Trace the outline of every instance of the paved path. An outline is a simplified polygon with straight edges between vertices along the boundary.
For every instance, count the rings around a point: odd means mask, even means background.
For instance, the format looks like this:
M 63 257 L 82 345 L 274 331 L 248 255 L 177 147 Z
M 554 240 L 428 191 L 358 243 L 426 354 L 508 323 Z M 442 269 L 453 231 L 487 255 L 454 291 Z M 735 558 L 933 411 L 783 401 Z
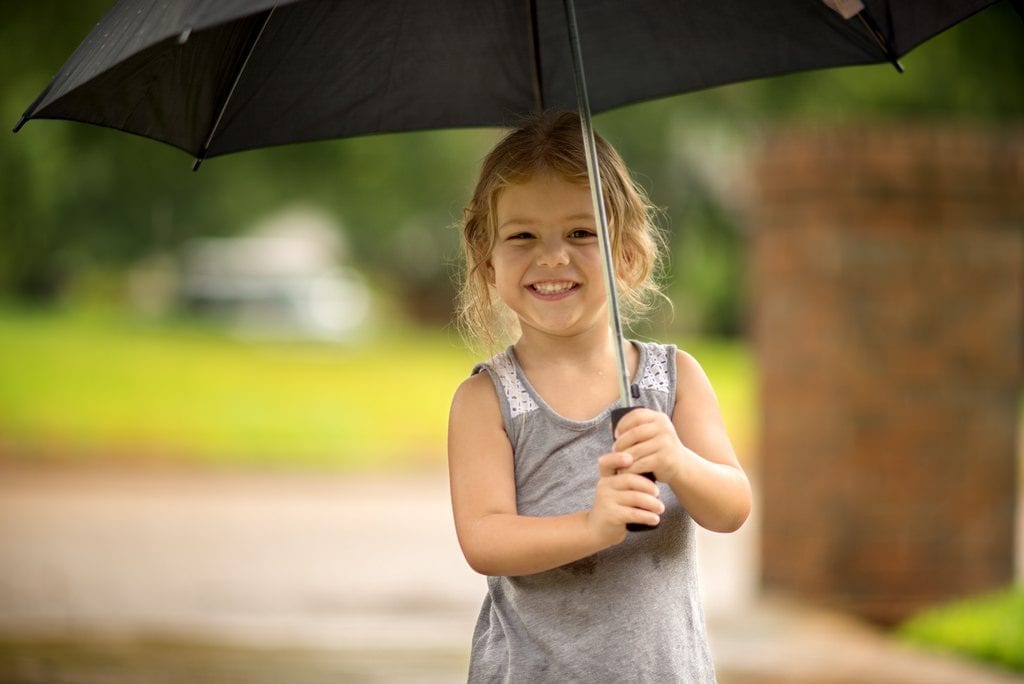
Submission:
M 279 681 L 280 672 L 290 672 L 288 681 L 460 681 L 469 637 L 484 590 L 484 581 L 465 566 L 453 533 L 444 474 L 350 477 L 283 474 L 253 475 L 169 472 L 73 472 L 0 469 L 0 642 L 0 681 L 15 672 L 22 681 L 97 681 L 81 668 L 100 667 L 107 681 Z M 1021 680 L 991 670 L 906 650 L 857 623 L 832 615 L 760 599 L 756 592 L 756 521 L 734 535 L 701 534 L 698 538 L 704 598 L 721 682 L 1004 682 Z M 77 639 L 71 647 L 39 639 Z M 57 668 L 33 678 L 41 662 Z M 198 641 L 212 644 L 207 648 L 185 647 Z

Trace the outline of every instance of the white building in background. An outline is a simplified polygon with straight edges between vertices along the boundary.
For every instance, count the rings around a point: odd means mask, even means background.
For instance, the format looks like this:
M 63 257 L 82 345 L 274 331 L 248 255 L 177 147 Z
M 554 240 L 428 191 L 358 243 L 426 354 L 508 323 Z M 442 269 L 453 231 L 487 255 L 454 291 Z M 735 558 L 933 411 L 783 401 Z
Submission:
M 351 337 L 367 324 L 371 302 L 368 288 L 354 272 L 342 266 L 346 257 L 342 233 L 338 225 L 324 212 L 306 208 L 293 208 L 271 216 L 242 236 L 192 239 L 183 248 L 180 294 L 184 304 L 191 310 L 223 318 L 241 335 L 256 338 L 301 338 L 340 341 Z

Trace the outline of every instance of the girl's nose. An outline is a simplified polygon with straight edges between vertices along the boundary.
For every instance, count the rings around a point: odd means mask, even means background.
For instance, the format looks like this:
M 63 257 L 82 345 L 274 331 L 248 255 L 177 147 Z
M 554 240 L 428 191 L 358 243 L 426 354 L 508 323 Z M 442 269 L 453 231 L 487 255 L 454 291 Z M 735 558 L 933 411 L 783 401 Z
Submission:
M 539 253 L 537 259 L 538 265 L 551 267 L 552 266 L 563 266 L 569 264 L 569 256 L 567 246 L 561 241 L 555 242 L 541 243 L 539 247 Z

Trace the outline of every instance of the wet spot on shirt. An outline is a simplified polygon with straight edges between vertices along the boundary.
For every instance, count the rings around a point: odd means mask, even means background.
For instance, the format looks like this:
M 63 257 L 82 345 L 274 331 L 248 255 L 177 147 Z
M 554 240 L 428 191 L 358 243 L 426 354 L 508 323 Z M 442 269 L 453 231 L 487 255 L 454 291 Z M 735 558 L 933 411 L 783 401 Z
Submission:
M 589 557 L 574 562 L 566 566 L 567 570 L 576 576 L 586 576 L 593 575 L 596 569 L 597 561 L 593 557 Z

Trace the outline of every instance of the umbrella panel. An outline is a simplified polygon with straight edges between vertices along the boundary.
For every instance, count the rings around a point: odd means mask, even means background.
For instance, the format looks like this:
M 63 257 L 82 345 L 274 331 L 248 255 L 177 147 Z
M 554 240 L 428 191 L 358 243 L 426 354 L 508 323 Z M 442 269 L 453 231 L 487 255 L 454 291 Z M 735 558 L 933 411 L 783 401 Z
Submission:
M 170 144 L 191 153 L 198 153 L 213 126 L 218 110 L 216 103 L 224 96 L 238 71 L 246 43 L 250 40 L 256 19 L 248 17 L 213 31 L 193 34 L 184 44 L 179 44 L 177 37 L 167 39 L 142 51 L 89 79 L 87 83 L 71 90 L 64 96 L 45 106 L 36 117 L 76 120 L 125 131 Z M 171 96 L 170 93 L 187 93 L 187 96 Z
M 121 0 L 101 21 L 25 116 L 29 118 L 68 118 L 118 128 L 163 141 L 201 157 L 293 142 L 394 131 L 511 124 L 517 115 L 547 107 L 575 108 L 572 62 L 562 4 L 553 0 L 517 2 L 470 0 L 433 3 L 381 0 L 372 3 L 337 0 L 233 0 L 168 3 L 157 0 Z M 847 21 L 821 1 L 767 3 L 756 0 L 629 0 L 581 0 L 578 19 L 593 111 L 732 82 L 810 69 L 885 61 L 889 58 L 858 16 Z M 897 56 L 997 0 L 866 0 L 867 8 Z M 266 11 L 277 4 L 257 42 Z M 203 148 L 219 118 L 208 151 Z
M 823 2 L 760 2 L 756 0 L 720 0 L 711 4 L 700 0 L 632 0 L 625 4 L 611 0 L 580 2 L 577 11 L 591 106 L 595 113 L 631 103 L 737 82 L 807 70 L 885 62 L 889 59 L 859 15 L 847 21 Z M 929 38 L 990 5 L 997 0 L 906 0 L 899 2 L 868 0 L 864 5 L 891 43 L 895 56 L 901 56 Z M 571 65 L 565 51 L 564 19 L 557 8 L 548 3 L 542 5 L 540 38 L 544 60 L 545 103 L 571 107 L 575 104 L 566 95 L 573 92 Z
M 275 46 L 273 51 L 256 49 L 230 102 L 221 127 L 210 148 L 209 156 L 255 147 L 370 133 L 507 124 L 534 108 L 527 17 L 520 3 L 415 3 L 402 7 L 394 3 L 365 3 L 307 2 L 276 10 L 260 42 Z

